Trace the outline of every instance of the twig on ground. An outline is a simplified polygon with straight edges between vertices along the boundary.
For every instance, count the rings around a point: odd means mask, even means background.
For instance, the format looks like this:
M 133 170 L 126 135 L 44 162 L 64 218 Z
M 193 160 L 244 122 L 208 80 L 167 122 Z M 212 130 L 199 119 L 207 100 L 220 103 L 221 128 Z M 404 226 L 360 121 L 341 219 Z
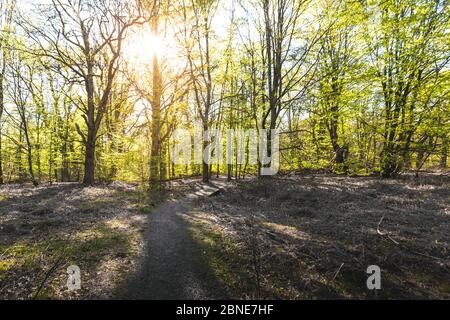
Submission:
M 379 222 L 377 228 L 377 233 L 382 236 L 385 236 L 390 240 L 397 245 L 399 245 L 399 242 L 398 242 L 389 235 L 388 233 L 384 233 L 380 231 L 380 227 L 385 217 L 386 213 L 384 213 Z
M 217 195 L 223 191 L 223 188 L 220 188 L 208 195 L 208 197 L 213 197 Z
M 331 281 L 334 281 L 338 275 L 345 263 L 342 263 L 338 269 L 337 270 L 334 276 Z
M 397 245 L 401 246 L 402 247 L 408 251 L 414 254 L 426 257 L 433 259 L 440 260 L 446 260 L 441 258 L 429 255 L 422 253 L 416 251 L 411 249 L 405 245 L 400 243 L 391 237 L 388 233 L 384 233 L 380 231 L 380 227 L 382 222 L 383 222 L 385 215 L 385 213 L 384 213 L 379 222 L 377 228 L 377 233 L 382 236 L 384 236 L 390 240 Z
M 43 288 L 46 282 L 52 273 L 58 268 L 61 263 L 63 259 L 64 255 L 62 254 L 57 260 L 54 264 L 47 272 L 43 280 L 39 286 L 37 291 L 36 292 L 33 297 L 33 299 L 36 299 Z

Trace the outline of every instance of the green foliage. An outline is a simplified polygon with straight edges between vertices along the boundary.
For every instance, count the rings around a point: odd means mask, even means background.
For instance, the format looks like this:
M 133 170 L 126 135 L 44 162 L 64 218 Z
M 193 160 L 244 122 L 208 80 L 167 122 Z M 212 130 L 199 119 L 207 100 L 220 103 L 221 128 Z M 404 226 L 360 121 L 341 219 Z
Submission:
M 194 121 L 205 120 L 209 128 L 226 129 L 258 129 L 274 125 L 282 131 L 282 170 L 323 169 L 350 174 L 368 174 L 379 171 L 385 176 L 394 176 L 405 170 L 447 166 L 449 131 L 450 46 L 448 4 L 445 0 L 332 1 L 320 0 L 301 3 L 290 0 L 283 0 L 279 3 L 250 1 L 247 5 L 225 5 L 220 13 L 221 1 L 163 3 L 158 17 L 160 32 L 172 45 L 170 55 L 159 57 L 163 86 L 161 109 L 159 170 L 161 179 L 200 174 L 200 165 L 176 166 L 171 163 L 173 144 L 171 133 L 177 128 L 191 128 Z M 44 54 L 43 40 L 26 37 L 28 25 L 18 19 L 9 20 L 12 25 L 5 23 L 12 13 L 2 8 L 2 39 L 0 47 L 1 59 L 4 63 L 1 114 L 0 175 L 4 182 L 29 181 L 32 171 L 38 181 L 80 181 L 83 177 L 86 148 L 76 126 L 86 133 L 86 93 L 68 64 Z M 97 181 L 148 181 L 152 134 L 152 90 L 154 71 L 150 63 L 134 70 L 124 51 L 118 63 L 119 67 L 98 132 L 96 143 L 95 166 Z M 220 165 L 211 170 L 237 177 L 259 172 L 257 166 Z M 263 2 L 274 8 L 282 3 L 288 9 L 282 16 L 274 9 L 265 16 Z M 106 70 L 99 65 L 96 86 L 104 90 Z M 75 59 L 81 53 L 68 50 L 66 57 Z M 276 92 L 270 92 L 269 83 L 277 86 Z M 206 61 L 206 38 L 210 51 Z M 101 93 L 95 93 L 95 102 L 99 101 Z M 268 47 L 267 32 L 273 43 Z M 206 118 L 201 110 L 209 110 Z

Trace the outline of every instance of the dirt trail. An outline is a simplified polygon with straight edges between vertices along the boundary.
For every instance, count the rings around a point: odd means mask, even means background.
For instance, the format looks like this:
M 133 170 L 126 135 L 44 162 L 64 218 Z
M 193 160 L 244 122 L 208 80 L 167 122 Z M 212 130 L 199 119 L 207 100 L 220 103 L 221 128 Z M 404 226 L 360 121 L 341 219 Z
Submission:
M 202 186 L 199 190 L 183 199 L 170 201 L 151 213 L 150 224 L 145 236 L 146 245 L 144 249 L 144 255 L 137 273 L 131 275 L 125 287 L 118 296 L 123 299 L 150 299 L 154 300 L 183 299 L 193 300 L 204 299 L 225 299 L 226 295 L 223 289 L 214 277 L 208 267 L 201 260 L 202 251 L 189 235 L 189 224 L 183 219 L 183 215 L 189 215 L 191 201 L 196 198 L 213 194 L 223 185 L 219 181 L 212 185 Z

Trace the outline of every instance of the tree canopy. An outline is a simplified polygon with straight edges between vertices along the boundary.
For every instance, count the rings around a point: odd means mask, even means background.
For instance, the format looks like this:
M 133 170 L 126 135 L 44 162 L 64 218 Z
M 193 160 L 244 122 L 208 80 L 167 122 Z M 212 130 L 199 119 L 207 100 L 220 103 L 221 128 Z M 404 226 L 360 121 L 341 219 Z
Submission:
M 247 0 L 145 0 L 77 0 L 25 1 L 5 0 L 0 3 L 0 182 L 29 181 L 37 184 L 48 181 L 82 181 L 88 185 L 98 181 L 124 180 L 150 182 L 151 188 L 158 188 L 160 181 L 187 175 L 202 174 L 205 182 L 213 175 L 225 174 L 236 179 L 261 172 L 263 164 L 240 158 L 238 150 L 232 152 L 233 163 L 177 164 L 173 162 L 176 129 L 185 128 L 192 131 L 197 123 L 205 133 L 214 130 L 278 129 L 280 133 L 280 152 L 281 170 L 326 170 L 349 174 L 379 174 L 384 177 L 393 177 L 407 170 L 447 168 L 449 133 L 450 43 L 449 26 L 450 12 L 447 0 Z M 240 143 L 247 152 L 250 139 Z M 202 142 L 202 150 L 206 150 L 208 142 Z

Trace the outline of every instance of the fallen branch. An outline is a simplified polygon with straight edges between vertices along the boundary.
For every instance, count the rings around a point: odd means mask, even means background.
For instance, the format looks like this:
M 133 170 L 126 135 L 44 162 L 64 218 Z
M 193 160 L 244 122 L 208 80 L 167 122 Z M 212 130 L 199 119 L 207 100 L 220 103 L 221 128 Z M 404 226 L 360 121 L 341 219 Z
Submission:
M 334 276 L 331 281 L 334 281 L 340 272 L 342 268 L 344 265 L 344 263 L 342 263 L 336 272 Z
M 379 222 L 377 226 L 377 233 L 382 236 L 386 236 L 386 237 L 397 245 L 399 245 L 399 242 L 398 242 L 389 235 L 389 233 L 384 233 L 380 231 L 380 227 L 385 217 L 386 213 L 384 213 Z
M 52 267 L 47 272 L 43 280 L 39 286 L 33 298 L 34 299 L 36 299 L 43 288 L 46 282 L 52 273 L 58 268 L 61 263 L 63 259 L 63 255 L 61 255 Z
M 400 243 L 394 239 L 387 233 L 383 233 L 380 229 L 380 227 L 384 219 L 386 213 L 384 213 L 379 222 L 377 228 L 377 232 L 379 235 L 384 236 L 388 239 L 390 240 L 397 245 L 401 246 L 402 247 L 408 251 L 414 254 L 426 257 L 433 259 L 440 260 L 447 260 L 445 259 L 429 255 L 422 253 L 416 251 L 411 249 L 405 245 Z
M 217 195 L 223 191 L 223 188 L 219 188 L 219 189 L 215 191 L 208 195 L 208 197 L 213 197 Z

